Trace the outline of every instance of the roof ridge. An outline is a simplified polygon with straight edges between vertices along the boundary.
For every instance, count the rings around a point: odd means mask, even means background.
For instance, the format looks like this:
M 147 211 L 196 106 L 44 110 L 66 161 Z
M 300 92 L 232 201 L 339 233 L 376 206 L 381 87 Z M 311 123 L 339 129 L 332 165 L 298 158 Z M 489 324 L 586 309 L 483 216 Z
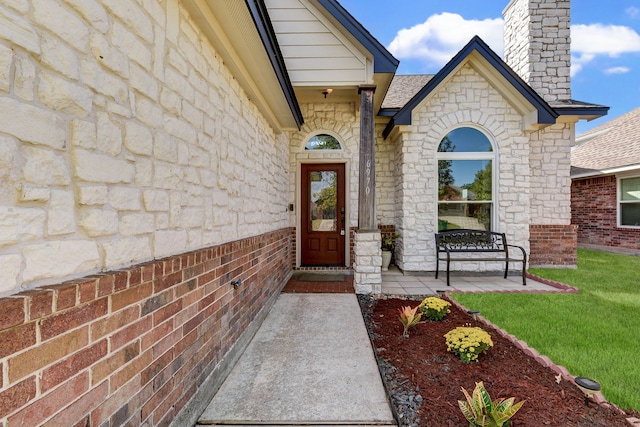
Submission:
M 606 128 L 613 128 L 621 122 L 625 122 L 628 116 L 635 116 L 635 114 L 640 114 L 640 107 L 638 107 L 625 113 L 615 118 L 601 124 L 577 136 L 578 137 L 586 136 L 603 130 Z

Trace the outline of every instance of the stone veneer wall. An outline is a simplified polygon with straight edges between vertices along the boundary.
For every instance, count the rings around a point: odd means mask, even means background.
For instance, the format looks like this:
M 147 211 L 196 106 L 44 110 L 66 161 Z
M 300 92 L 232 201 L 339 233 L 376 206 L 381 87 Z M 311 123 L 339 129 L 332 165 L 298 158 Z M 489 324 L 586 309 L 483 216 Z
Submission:
M 577 228 L 577 238 L 578 244 L 594 245 L 636 250 L 640 250 L 640 229 L 618 227 L 617 175 L 606 176 L 574 180 L 571 185 L 572 209 L 572 222 Z
M 375 129 L 376 133 L 376 143 L 375 147 L 376 153 L 376 217 L 378 225 L 384 225 L 395 224 L 398 213 L 397 206 L 396 190 L 398 183 L 400 166 L 397 162 L 397 148 L 391 140 L 386 140 L 381 136 L 386 124 L 378 124 Z
M 3 2 L 0 6 L 0 112 L 0 143 L 0 297 L 0 393 L 0 425 L 37 425 L 48 420 L 53 425 L 167 425 L 214 370 L 220 372 L 240 348 L 250 322 L 266 310 L 292 269 L 288 213 L 288 135 L 274 132 L 178 0 L 136 2 L 128 0 L 58 2 L 59 0 Z M 243 277 L 244 285 L 236 292 L 228 281 Z
M 522 117 L 470 65 L 465 65 L 440 89 L 414 110 L 413 123 L 406 131 L 398 134 L 396 142 L 395 168 L 401 168 L 405 180 L 396 183 L 396 204 L 398 223 L 395 230 L 402 236 L 396 248 L 396 264 L 405 271 L 429 271 L 435 269 L 435 257 L 434 234 L 437 230 L 437 167 L 436 152 L 441 139 L 452 129 L 459 126 L 475 126 L 483 129 L 495 142 L 499 158 L 496 179 L 499 183 L 496 199 L 498 211 L 496 229 L 505 233 L 511 243 L 529 248 L 530 195 L 529 166 L 529 137 L 521 131 Z M 475 271 L 488 267 L 480 263 L 465 263 L 453 266 L 457 269 Z
M 346 253 L 354 253 L 349 249 L 353 244 L 353 235 L 352 230 L 358 226 L 359 160 L 359 136 L 360 120 L 353 103 L 328 103 L 301 104 L 301 109 L 306 121 L 299 131 L 291 132 L 289 136 L 289 189 L 288 196 L 291 204 L 300 199 L 299 179 L 301 163 L 342 163 L 346 165 L 345 172 L 347 223 L 349 230 L 344 230 L 349 240 Z M 305 150 L 305 144 L 310 137 L 321 133 L 329 134 L 338 139 L 342 146 L 342 150 Z M 299 217 L 295 211 L 290 214 L 289 225 L 297 229 Z M 350 266 L 354 260 L 352 256 L 346 263 Z M 295 210 L 300 208 L 299 201 Z
M 517 73 L 548 102 L 571 99 L 570 74 L 571 60 L 570 45 L 571 41 L 570 26 L 570 0 L 512 0 L 505 9 L 504 14 L 505 21 L 504 34 L 505 45 L 504 50 L 505 61 Z
M 571 205 L 570 150 L 575 133 L 574 124 L 558 124 L 546 128 L 531 135 L 530 155 L 531 175 L 531 241 L 530 266 L 558 266 L 575 267 L 577 256 L 577 229 L 571 225 Z M 542 233 L 538 237 L 534 233 Z
M 571 99 L 570 74 L 571 63 L 570 0 L 512 0 L 504 10 L 505 26 L 504 30 L 505 50 L 505 62 L 548 102 L 552 103 Z M 571 245 L 575 243 L 574 228 L 570 227 L 570 148 L 575 135 L 575 124 L 561 123 L 531 134 L 530 168 L 532 172 L 531 183 L 531 231 L 546 227 L 543 240 L 531 235 L 531 265 L 539 264 L 538 259 L 545 265 L 575 266 L 576 254 L 569 255 Z M 553 244 L 546 244 L 546 239 L 553 239 Z
M 193 425 L 204 408 L 197 403 L 207 403 L 225 378 L 291 273 L 290 250 L 290 229 L 273 232 L 115 271 L 27 291 L 0 300 L 0 415 L 0 425 L 7 426 L 88 426 L 123 425 L 140 426 Z M 231 285 L 231 280 L 242 279 L 242 285 L 236 290 Z
M 0 18 L 0 110 L 12 113 L 0 115 L 0 144 L 3 185 L 0 194 L 0 288 L 0 295 L 44 284 L 143 262 L 287 227 L 288 143 L 285 134 L 276 135 L 177 0 L 144 2 L 144 7 L 133 1 L 59 3 L 51 1 L 5 3 Z

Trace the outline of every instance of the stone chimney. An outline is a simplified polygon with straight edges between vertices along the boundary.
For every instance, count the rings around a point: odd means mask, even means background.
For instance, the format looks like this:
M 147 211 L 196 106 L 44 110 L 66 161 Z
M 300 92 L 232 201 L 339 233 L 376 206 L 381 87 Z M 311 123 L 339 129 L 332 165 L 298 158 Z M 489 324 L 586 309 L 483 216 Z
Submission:
M 570 43 L 570 0 L 512 0 L 502 13 L 505 19 L 504 34 L 504 54 L 505 62 L 548 102 L 552 103 L 571 99 L 570 76 L 571 58 Z

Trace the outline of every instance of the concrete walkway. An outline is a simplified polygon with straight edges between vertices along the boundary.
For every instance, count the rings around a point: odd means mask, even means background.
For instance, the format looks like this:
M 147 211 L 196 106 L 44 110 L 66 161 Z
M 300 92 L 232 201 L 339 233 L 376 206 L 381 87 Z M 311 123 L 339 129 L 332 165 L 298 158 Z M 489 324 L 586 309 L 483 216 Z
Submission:
M 290 425 L 353 426 L 396 425 L 384 389 L 355 294 L 282 293 L 235 367 L 200 418 L 198 425 L 258 425 L 283 426 Z M 446 286 L 445 278 L 434 279 L 432 275 L 418 276 L 404 275 L 395 268 L 383 273 L 382 293 L 390 295 L 436 295 L 436 290 L 483 291 L 536 291 L 559 292 L 559 289 L 531 280 L 523 287 L 519 276 L 511 276 L 506 279 L 498 276 L 474 277 L 452 277 L 450 287 Z
M 283 294 L 278 299 L 250 344 L 199 420 L 199 425 L 235 424 L 240 425 L 396 425 L 384 389 L 355 294 Z

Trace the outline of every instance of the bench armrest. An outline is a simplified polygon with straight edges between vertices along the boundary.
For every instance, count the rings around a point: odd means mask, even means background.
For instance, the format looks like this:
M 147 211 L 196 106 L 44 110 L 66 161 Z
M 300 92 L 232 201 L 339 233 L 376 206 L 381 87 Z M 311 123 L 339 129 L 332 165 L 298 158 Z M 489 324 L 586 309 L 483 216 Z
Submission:
M 520 246 L 508 244 L 507 246 L 509 247 L 518 248 L 522 253 L 524 259 L 526 260 L 526 252 L 524 248 Z

